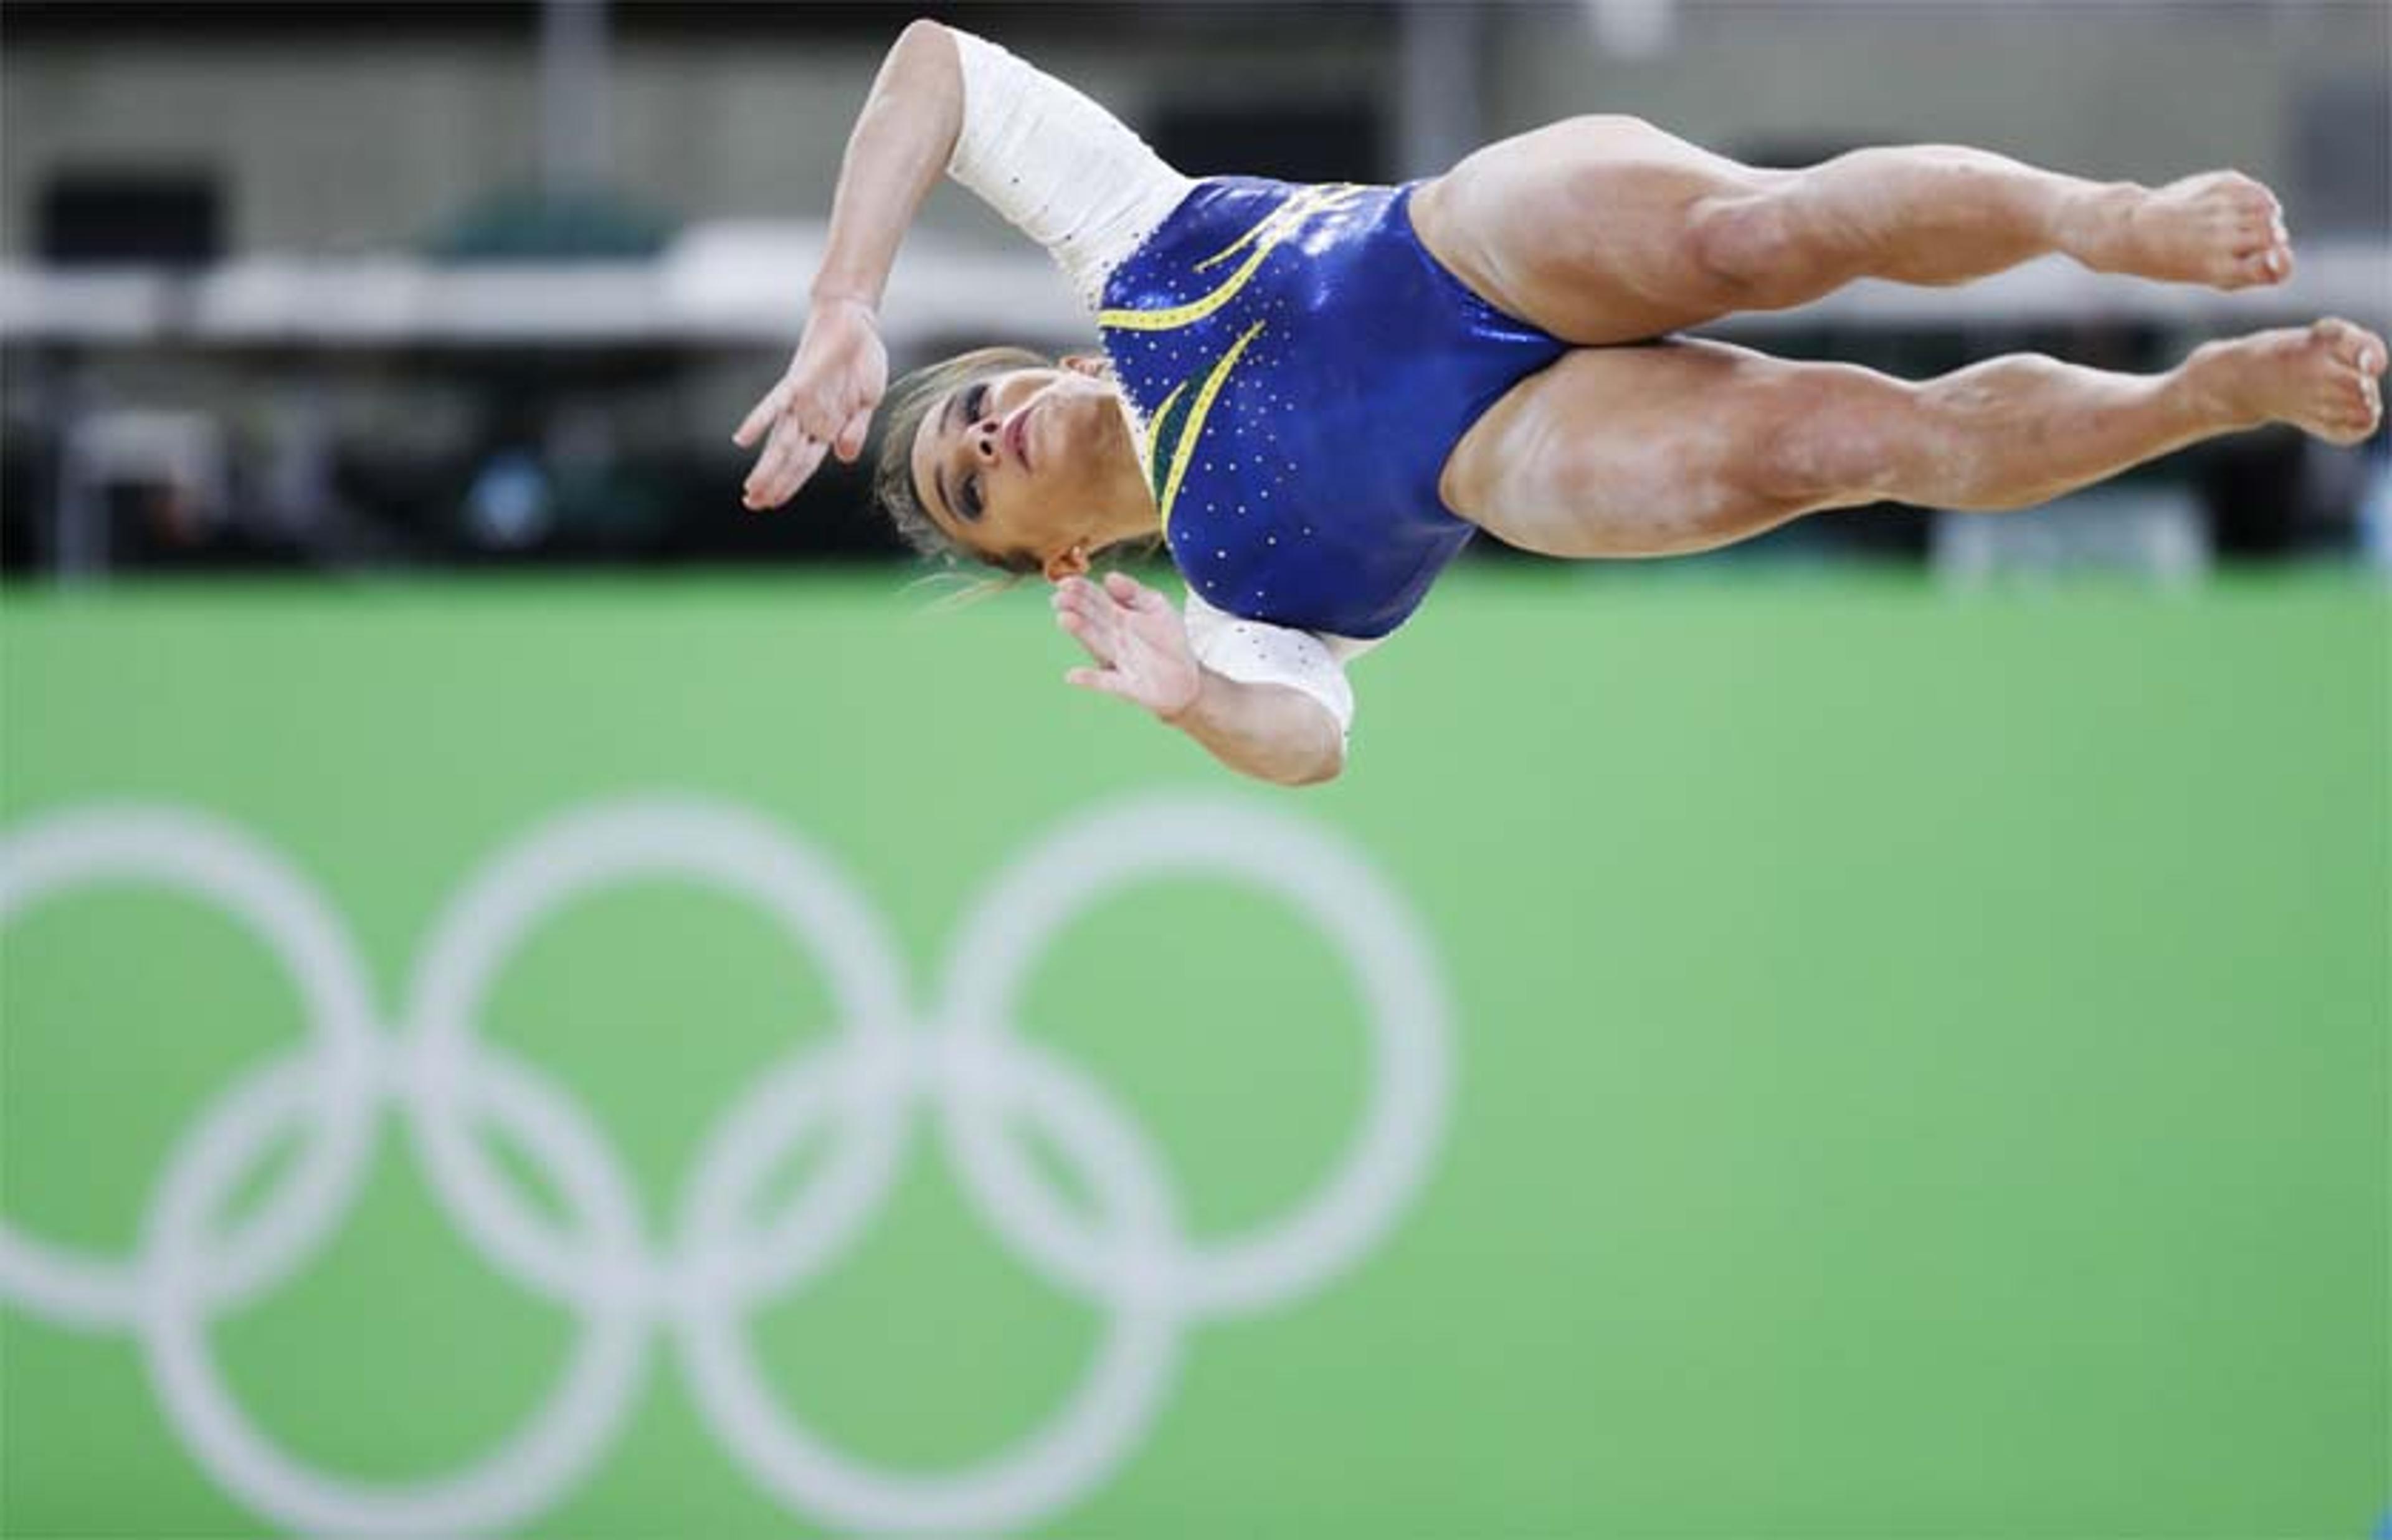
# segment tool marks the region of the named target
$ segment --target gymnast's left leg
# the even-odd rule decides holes
[[[1808,512],[1887,499],[1953,510],[1991,511],[2031,506],[2205,438],[2281,421],[2336,444],[2358,443],[2379,427],[2386,343],[2349,322],[2331,320],[2203,345],[2179,368],[2153,377],[2111,373],[2024,355],[1997,358],[1915,385],[1851,365],[1790,362],[1714,342],[1692,341],[1576,351],[1516,386],[1477,421],[1450,458],[1439,486],[1449,507],[1513,545],[1562,557],[1644,557],[1700,551],[1756,535]]]

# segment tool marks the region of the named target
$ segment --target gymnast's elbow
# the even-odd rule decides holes
[[[899,79],[934,80],[943,85],[951,81],[959,94],[961,88],[958,46],[949,27],[927,17],[915,19],[904,27],[890,48],[888,58],[890,71]]]
[[[1345,768],[1347,746],[1344,731],[1330,720],[1324,741],[1318,744],[1316,751],[1308,755],[1281,778],[1280,783],[1293,787],[1315,786],[1328,783],[1339,778]]]
[[[1344,769],[1343,755],[1338,755],[1320,761],[1315,766],[1298,772],[1283,781],[1282,784],[1294,788],[1302,788],[1326,784],[1338,779]]]
[[[1215,747],[1215,756],[1232,770],[1267,783],[1294,789],[1320,785],[1335,780],[1344,770],[1345,749],[1343,735],[1332,722],[1325,744],[1315,740],[1242,748],[1224,745]]]
[[[1207,670],[1202,676],[1204,687],[1187,712],[1164,718],[1188,732],[1227,767],[1254,780],[1288,787],[1316,786],[1338,778],[1346,758],[1346,731],[1339,714],[1306,691],[1278,682],[1243,682]]]

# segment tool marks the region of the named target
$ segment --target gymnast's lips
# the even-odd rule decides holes
[[[1003,430],[1004,439],[1026,472],[1033,469],[1028,453],[1027,419],[1035,402],[1021,407],[1006,424]]]

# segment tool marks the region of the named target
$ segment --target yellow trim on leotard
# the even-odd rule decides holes
[[[1273,249],[1294,235],[1304,220],[1313,214],[1345,206],[1361,194],[1364,188],[1345,183],[1334,187],[1302,189],[1227,248],[1195,265],[1198,271],[1223,260],[1252,241],[1256,248],[1221,284],[1202,297],[1179,306],[1150,310],[1119,308],[1101,310],[1098,317],[1100,327],[1132,330],[1172,330],[1198,322],[1228,304],[1242,289]]]
[[[1174,504],[1210,408],[1237,360],[1267,323],[1257,322],[1248,329],[1215,365],[1201,387],[1190,411],[1188,421],[1177,441],[1167,480],[1160,500],[1160,519],[1166,536]]]
[[[1162,446],[1164,430],[1172,408],[1187,387],[1189,381],[1182,381],[1165,398],[1150,420],[1146,478],[1150,486],[1153,483]]]
[[[1222,251],[1195,264],[1192,270],[1200,272],[1224,260],[1276,224],[1285,226],[1294,225],[1313,213],[1332,210],[1351,202],[1364,189],[1358,185],[1343,183],[1305,188],[1291,196],[1282,205]]]
[[[1252,245],[1246,259],[1210,292],[1189,304],[1151,310],[1115,308],[1100,310],[1098,319],[1102,328],[1138,331],[1172,330],[1193,325],[1226,306],[1244,287],[1274,248],[1293,237],[1311,215],[1346,207],[1370,190],[1353,183],[1300,188],[1228,246],[1193,266],[1200,273]],[[1174,506],[1209,410],[1241,356],[1265,327],[1259,320],[1245,330],[1207,372],[1175,439],[1168,472],[1158,493],[1160,520],[1166,535]],[[1194,375],[1177,384],[1148,421],[1147,477],[1151,485],[1171,427],[1170,415]]]
[[[1276,243],[1272,240],[1258,247],[1223,284],[1195,302],[1170,308],[1154,310],[1110,309],[1099,312],[1099,326],[1130,330],[1175,330],[1198,322],[1228,304],[1247,282]]]

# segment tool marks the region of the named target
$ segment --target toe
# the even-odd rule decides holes
[[[2230,172],[2230,183],[2241,201],[2273,212],[2281,207],[2279,201],[2269,188],[2259,180],[2239,172]]]
[[[2313,322],[2309,330],[2311,337],[2330,349],[2335,356],[2356,365],[2360,353],[2371,340],[2369,335],[2351,323],[2337,317],[2325,317]]]
[[[2290,272],[2289,255],[2278,247],[2266,250],[2250,253],[2238,259],[2234,265],[2234,287],[2280,283]]]
[[[2338,403],[2338,414],[2349,431],[2361,435],[2372,431],[2381,415],[2380,395],[2373,378],[2363,375],[2349,382]]]
[[[2281,221],[2268,211],[2256,209],[2243,212],[2234,222],[2234,239],[2247,249],[2289,245],[2288,232]]]
[[[2238,173],[2227,173],[2216,187],[2224,201],[2239,211],[2266,211],[2271,200],[2268,190],[2260,184]]]

